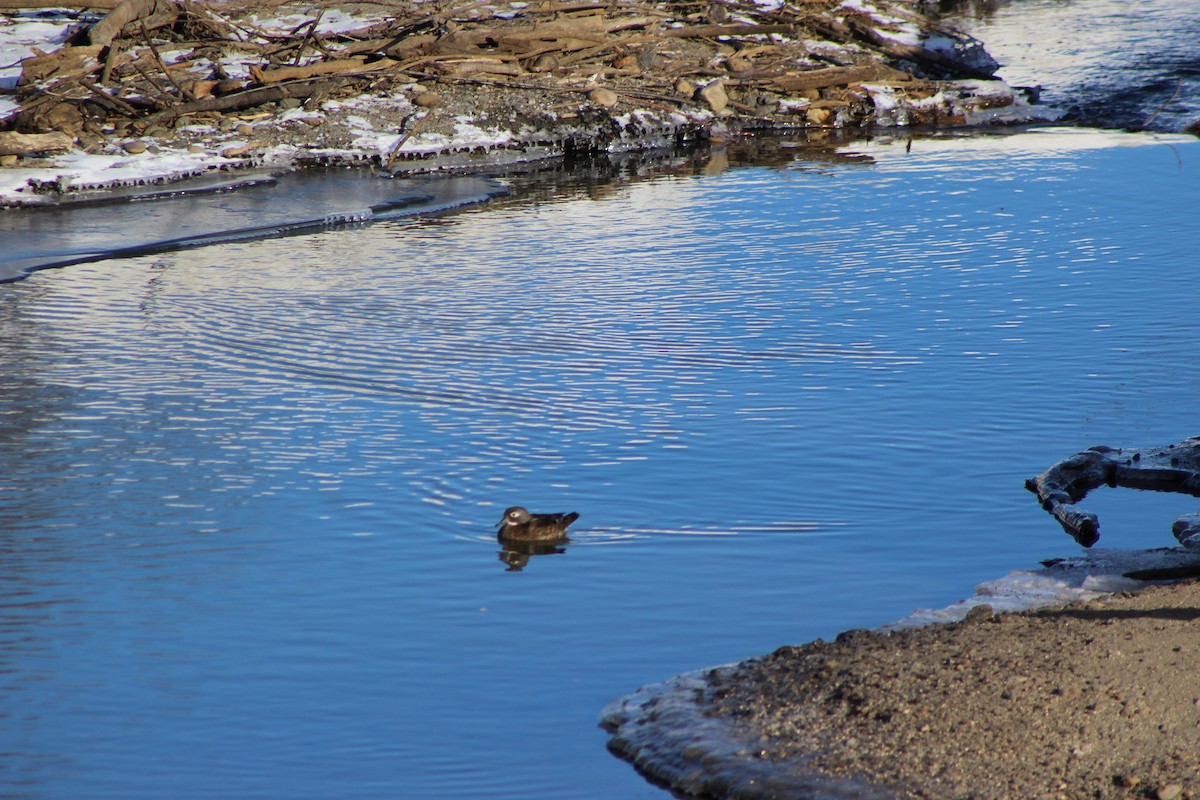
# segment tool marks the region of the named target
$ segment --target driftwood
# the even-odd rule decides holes
[[[939,91],[933,75],[919,75],[922,65],[944,75],[978,77],[970,67],[879,34],[869,17],[841,10],[840,0],[803,0],[768,9],[748,0],[714,0],[666,4],[626,0],[524,3],[484,0],[418,5],[377,0],[395,14],[353,30],[321,31],[322,2],[303,7],[308,18],[287,30],[268,30],[252,11],[283,8],[283,0],[254,0],[237,4],[160,0],[72,0],[76,7],[111,7],[108,15],[77,33],[62,49],[24,59],[16,94],[20,109],[0,125],[24,133],[60,132],[94,148],[109,130],[139,136],[193,114],[212,124],[215,116],[298,99],[314,107],[318,100],[413,83],[416,79],[441,83],[476,82],[499,89],[581,94],[594,108],[610,108],[629,97],[698,120],[739,113],[769,119],[771,124],[825,126],[836,111],[850,107],[861,121],[869,120],[871,104],[863,83],[883,83],[908,96],[927,97]],[[875,50],[878,63],[831,67],[813,57],[804,41],[813,37]],[[939,121],[936,112],[913,112],[913,123]],[[246,71],[229,70],[231,60]]]
[[[102,68],[99,58],[103,48],[98,45],[93,46],[65,47],[51,53],[37,54],[24,60],[22,64],[22,72],[18,80],[18,88],[52,79],[61,81],[98,71]]]
[[[793,92],[866,82],[887,81],[912,81],[912,75],[881,65],[868,65],[864,66],[838,67],[811,70],[793,74],[780,75],[771,79],[773,83],[786,91]]]
[[[120,0],[0,0],[0,10],[15,10],[39,8],[103,9],[111,9],[119,5]]]
[[[295,67],[286,67],[269,70],[264,70],[252,65],[249,70],[252,78],[259,83],[266,84],[309,78],[320,75],[355,73],[384,69],[394,66],[396,62],[390,59],[380,59],[369,64],[362,57],[333,61],[321,61],[307,66]]]
[[[147,124],[162,124],[189,114],[223,111],[238,110],[290,98],[301,99],[328,92],[345,85],[353,78],[337,77],[321,83],[304,83],[271,85],[221,97],[198,100],[188,103],[182,103],[162,110],[146,118]]]
[[[69,136],[60,132],[56,132],[41,134],[25,134],[13,132],[0,132],[0,156],[9,155],[23,155],[46,152],[59,152],[68,150],[73,146],[74,140]]]
[[[175,5],[167,0],[124,0],[102,19],[88,29],[87,36],[89,44],[106,46],[110,44],[119,36],[126,25],[138,21],[148,28],[155,27],[159,24],[167,24],[178,16],[179,10]],[[150,19],[155,19],[155,24],[149,23]]]
[[[1056,518],[1067,533],[1083,546],[1090,547],[1099,539],[1099,521],[1097,516],[1076,506],[1091,490],[1102,485],[1179,493],[1200,497],[1200,437],[1191,437],[1178,443],[1160,447],[1136,449],[1116,449],[1104,446],[1092,447],[1055,464],[1040,475],[1026,481],[1026,488],[1036,494],[1043,508]],[[1172,526],[1172,533],[1184,547],[1200,549],[1200,512],[1178,516]]]

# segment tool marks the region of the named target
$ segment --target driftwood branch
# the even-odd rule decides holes
[[[908,74],[882,65],[868,65],[864,66],[836,67],[809,70],[796,74],[787,74],[771,77],[773,83],[786,91],[794,92],[810,89],[820,89],[829,87],[884,80],[897,81],[908,81],[913,79]]]
[[[203,99],[187,103],[182,103],[162,110],[146,118],[143,123],[147,126],[157,123],[165,123],[189,114],[213,111],[226,111],[252,107],[268,102],[277,102],[286,98],[307,98],[339,87],[354,79],[343,76],[339,76],[328,81],[313,83],[292,84],[282,83],[249,90],[226,96]]]
[[[1193,437],[1168,446],[1137,449],[1116,449],[1104,446],[1093,447],[1056,463],[1040,475],[1026,481],[1026,488],[1036,494],[1043,508],[1058,520],[1066,532],[1083,546],[1089,547],[1099,540],[1099,521],[1097,516],[1076,506],[1091,490],[1103,485],[1128,488],[1179,493],[1200,497],[1200,437]],[[1180,543],[1190,548],[1200,548],[1200,513],[1181,515],[1172,526],[1172,532]]]
[[[718,24],[690,26],[680,28],[668,29],[662,32],[664,36],[674,38],[709,38],[721,36],[744,36],[777,33],[791,33],[795,32],[795,26],[790,24],[746,24]]]
[[[73,146],[74,140],[69,136],[60,132],[55,132],[39,134],[26,134],[14,132],[0,132],[0,156],[7,155],[24,155],[45,152],[57,152],[69,150]]]
[[[379,59],[368,64],[365,58],[357,57],[349,59],[320,61],[306,66],[283,67],[275,69],[265,70],[255,66],[250,67],[249,72],[255,81],[262,84],[270,84],[293,80],[303,80],[322,75],[349,73],[359,73],[384,69],[395,66],[396,62],[390,59]]]
[[[178,14],[178,9],[174,4],[165,0],[124,0],[107,15],[88,29],[87,36],[89,44],[107,46],[120,35],[121,31],[126,25],[135,21],[141,21],[144,25],[152,16],[159,15],[172,18]],[[151,23],[146,27],[155,27]]]

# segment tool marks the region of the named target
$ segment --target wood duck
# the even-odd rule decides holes
[[[504,516],[498,524],[498,538],[502,540],[539,541],[553,541],[565,539],[567,535],[567,527],[579,517],[577,512],[546,514],[533,514],[522,507],[510,507],[504,512]]]

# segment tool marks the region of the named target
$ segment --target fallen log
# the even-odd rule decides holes
[[[399,62],[384,58],[368,63],[362,56],[349,59],[330,61],[320,61],[306,66],[286,67],[265,70],[253,65],[248,68],[251,76],[257,83],[268,84],[291,80],[306,79],[321,75],[371,71],[392,67]]]
[[[836,67],[806,71],[801,73],[778,75],[770,80],[783,91],[797,92],[809,89],[816,89],[882,80],[912,80],[911,76],[906,73],[880,65],[869,65],[858,67]]]
[[[102,67],[98,59],[103,48],[99,45],[74,47],[67,46],[50,53],[45,53],[35,50],[35,55],[23,60],[21,74],[17,82],[19,88],[41,83],[50,79],[60,80],[99,71]]]
[[[87,41],[92,45],[108,46],[118,37],[125,26],[135,21],[140,21],[148,28],[152,28],[168,19],[174,19],[179,13],[178,7],[169,0],[123,0],[107,15],[87,30]],[[155,17],[162,17],[153,24],[149,21]]]
[[[147,127],[157,123],[164,124],[180,117],[196,113],[237,110],[290,98],[302,99],[339,88],[357,79],[344,76],[340,76],[326,81],[306,83],[270,85],[219,97],[213,97],[175,105],[152,114],[139,121],[140,126]]]
[[[0,156],[11,155],[27,155],[46,152],[59,152],[70,150],[74,143],[73,137],[61,132],[39,133],[0,132]]]
[[[741,24],[717,24],[690,26],[666,29],[661,32],[663,36],[674,38],[713,38],[721,36],[741,36],[776,33],[793,33],[797,26],[788,24],[761,24],[743,23]]]
[[[1037,496],[1043,508],[1056,519],[1067,533],[1083,546],[1090,547],[1099,539],[1099,521],[1097,516],[1076,506],[1090,491],[1102,485],[1155,491],[1174,492],[1200,497],[1200,437],[1191,437],[1178,443],[1160,447],[1133,449],[1117,449],[1105,446],[1092,447],[1057,463],[1041,474],[1026,481],[1026,488]],[[1200,549],[1200,514],[1185,514],[1177,518],[1172,526],[1173,536],[1186,547]]]

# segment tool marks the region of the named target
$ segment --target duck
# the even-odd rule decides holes
[[[523,507],[518,506],[506,509],[502,518],[498,524],[498,538],[519,541],[557,541],[567,538],[567,527],[580,517],[578,512],[541,514],[531,513]]]

